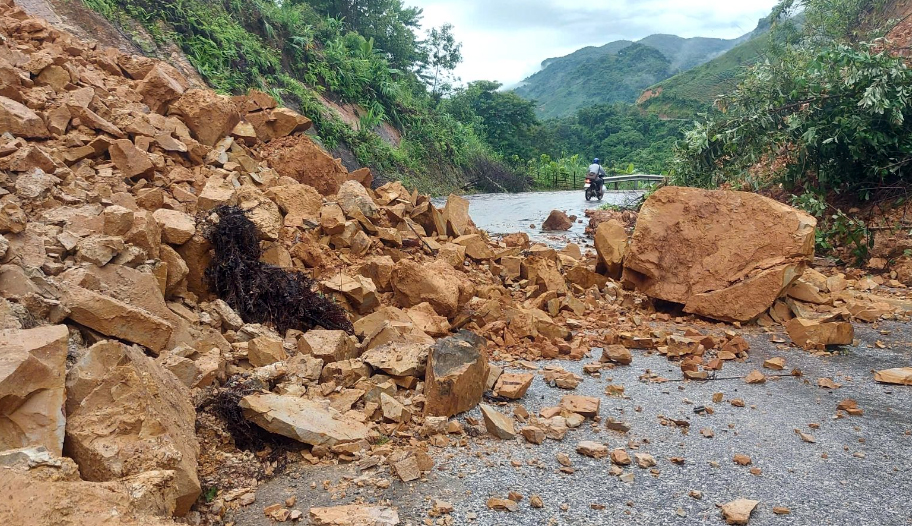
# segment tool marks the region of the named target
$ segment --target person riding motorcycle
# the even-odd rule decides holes
[[[604,179],[607,175],[606,173],[600,164],[599,158],[595,158],[588,169],[588,173],[595,187],[595,192],[600,192],[604,183]]]

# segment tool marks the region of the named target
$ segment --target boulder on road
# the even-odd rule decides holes
[[[854,338],[854,328],[850,322],[840,321],[831,321],[811,320],[800,318],[794,318],[785,325],[789,336],[795,344],[806,348],[821,345],[825,346],[834,345],[851,345]]]
[[[615,219],[610,220],[599,224],[595,231],[594,240],[597,256],[596,272],[614,279],[620,279],[623,270],[622,266],[627,249],[628,237],[625,229],[622,223]]]
[[[516,435],[513,418],[501,413],[488,404],[480,404],[480,408],[482,413],[486,428],[489,433],[501,439],[506,440],[513,439]]]
[[[197,475],[198,444],[195,432],[196,415],[189,389],[173,375],[147,357],[139,348],[112,341],[102,341],[84,351],[67,374],[66,431],[66,454],[75,460],[84,479],[92,481],[111,481],[153,470],[174,470],[173,486],[177,496],[176,515],[185,515],[200,494],[200,485]]]
[[[685,305],[683,311],[723,321],[749,322],[765,312],[802,273],[813,255],[816,220],[808,214],[768,198],[753,193],[674,187],[664,187],[655,192],[642,207],[624,262],[623,279],[648,296]]]
[[[484,392],[488,371],[487,359],[482,350],[486,340],[472,332],[463,330],[454,336],[442,339],[431,349],[428,359],[425,383],[425,416],[452,416],[469,410],[478,405]]]
[[[567,214],[559,210],[552,210],[549,216],[542,225],[542,230],[549,231],[568,231],[573,225],[573,223],[567,215]]]
[[[262,393],[249,395],[243,398],[239,404],[246,418],[267,431],[291,438],[307,444],[329,446],[364,441],[368,438],[368,428],[362,423],[345,417],[337,411],[329,407],[327,400],[324,404],[295,396]]]
[[[64,410],[66,366],[68,331],[65,325],[57,325],[24,330],[13,329],[0,331],[0,423],[0,451],[31,446],[43,446],[55,456],[61,456],[63,447],[65,422]]]

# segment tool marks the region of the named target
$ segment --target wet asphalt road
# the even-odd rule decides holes
[[[681,379],[678,367],[660,355],[635,351],[632,365],[604,372],[601,379],[582,374],[582,363],[556,362],[584,376],[584,382],[572,393],[549,387],[538,377],[521,402],[530,412],[556,405],[566,393],[601,397],[601,417],[613,417],[632,426],[626,435],[586,425],[570,431],[563,441],[534,446],[521,441],[501,441],[488,436],[468,441],[468,446],[434,449],[438,465],[425,482],[402,484],[383,469],[370,476],[393,479],[392,487],[384,492],[369,486],[348,489],[344,497],[333,500],[320,484],[360,475],[352,466],[295,469],[261,486],[256,503],[232,516],[239,526],[270,524],[261,509],[295,494],[302,512],[310,506],[345,504],[362,497],[367,503],[388,498],[399,510],[403,524],[422,524],[436,497],[455,504],[454,524],[501,525],[559,524],[564,525],[632,524],[666,525],[725,524],[716,505],[742,497],[761,501],[751,518],[750,525],[912,525],[912,388],[875,384],[871,370],[912,365],[912,332],[907,324],[856,325],[858,345],[822,358],[769,341],[776,338],[756,330],[747,336],[751,344],[750,359],[744,363],[728,362],[719,377],[743,376],[774,355],[786,358],[786,371],[799,367],[805,376],[776,378],[761,385],[748,385],[739,379],[698,382],[645,383],[637,380],[647,369],[670,380]],[[652,454],[656,458],[658,474],[632,466],[624,469],[636,477],[628,484],[609,474],[610,460],[592,460],[574,453],[580,440],[595,440],[609,445]],[[511,490],[525,495],[515,513],[487,510],[484,502],[491,496],[506,497]],[[834,419],[838,402],[847,398],[856,398],[865,415]],[[555,455],[562,452],[573,458],[575,474],[561,474]],[[691,422],[687,433],[677,426],[661,426],[659,415]],[[816,387],[818,377],[828,377],[843,387],[832,391]],[[608,383],[625,387],[624,398],[606,396],[603,391]],[[748,454],[754,463],[745,467],[732,462],[734,454]],[[544,499],[544,509],[531,509],[527,501],[535,493]],[[714,408],[714,415],[696,415],[693,410],[698,404]],[[814,436],[816,443],[803,442],[794,429]],[[790,515],[774,515],[775,505],[790,508]],[[729,405],[732,397],[745,400],[743,409]],[[712,394],[723,392],[724,402],[712,403]],[[669,457],[684,457],[684,465],[672,464]],[[693,489],[703,493],[700,501],[688,495]],[[713,430],[713,438],[703,437],[701,429]],[[876,340],[887,344],[886,350],[875,347]],[[749,472],[753,466],[763,471],[758,476]]]
[[[476,226],[494,235],[518,232],[525,232],[535,241],[551,244],[560,244],[569,241],[580,243],[585,242],[584,233],[588,220],[585,216],[585,210],[597,208],[604,204],[624,205],[634,201],[642,195],[642,191],[608,191],[601,202],[594,200],[586,202],[583,190],[577,191],[541,192],[530,192],[515,194],[481,194],[462,196],[470,202],[469,212]],[[540,230],[541,226],[551,211],[556,209],[563,211],[570,215],[576,215],[582,223],[577,222],[567,233],[547,233]],[[442,208],[446,202],[446,197],[433,200],[434,205]]]

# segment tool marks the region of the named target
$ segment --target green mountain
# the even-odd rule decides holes
[[[596,104],[619,102],[634,103],[643,90],[678,73],[688,70],[721,55],[747,39],[749,35],[730,40],[709,38],[684,38],[672,35],[655,34],[636,42],[625,40],[615,41],[599,47],[587,47],[563,57],[548,59],[542,62],[542,70],[529,77],[515,90],[518,95],[538,102],[538,115],[544,118],[567,116],[580,108]]]

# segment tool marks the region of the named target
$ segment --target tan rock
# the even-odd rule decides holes
[[[559,210],[552,210],[548,217],[542,225],[542,230],[549,231],[568,231],[573,225],[573,223],[567,215],[567,214]]]
[[[376,219],[378,212],[378,208],[364,186],[357,182],[349,180],[342,183],[336,197],[336,202],[342,209],[345,215],[350,218],[356,219],[358,213],[371,220]]]
[[[803,271],[813,253],[816,219],[802,212],[754,193],[703,190],[692,188],[665,187],[653,194],[641,210],[624,265],[624,279],[650,297],[684,304],[684,311],[724,321],[750,321],[766,311]]]
[[[409,259],[402,259],[395,266],[391,279],[397,303],[403,307],[411,307],[428,302],[439,315],[449,318],[455,316],[461,306],[465,304],[474,294],[474,286],[466,278],[455,271],[451,266],[440,260],[436,260],[429,264],[421,264]]]
[[[619,448],[611,451],[610,455],[612,463],[619,466],[627,466],[631,464],[631,460],[628,454],[624,449]]]
[[[570,412],[579,414],[586,417],[593,418],[598,415],[600,404],[600,399],[596,397],[590,397],[575,395],[566,395],[561,400],[560,407]]]
[[[470,258],[476,261],[487,261],[495,258],[494,250],[491,248],[480,234],[469,234],[455,238],[452,243],[466,247],[466,255]]]
[[[412,307],[406,310],[407,315],[418,329],[433,337],[443,337],[449,335],[451,327],[449,321],[444,317],[438,315],[430,304],[426,302]]]
[[[480,404],[480,407],[487,431],[491,434],[501,439],[507,440],[512,439],[516,436],[513,419],[510,417],[501,413],[488,404]]]
[[[883,383],[901,385],[908,385],[912,386],[912,367],[905,367],[899,368],[875,371],[875,381]]]
[[[543,443],[546,437],[545,433],[540,427],[534,426],[524,426],[520,431],[525,440],[530,443],[539,445]]]
[[[579,286],[586,290],[594,287],[601,289],[608,283],[609,278],[605,276],[592,271],[584,265],[575,265],[565,272],[565,278],[571,283]]]
[[[160,209],[153,212],[153,217],[161,229],[162,241],[174,245],[181,245],[189,240],[195,232],[196,228],[195,220],[188,214],[176,210]]]
[[[811,320],[799,318],[794,318],[786,324],[786,330],[794,343],[805,348],[817,345],[851,345],[854,338],[854,329],[851,323],[838,321],[828,322],[817,320]]]
[[[507,398],[514,400],[522,398],[528,390],[534,379],[534,374],[512,373],[504,373],[498,378],[493,390],[496,396]]]
[[[109,262],[117,255],[124,250],[124,244],[123,239],[119,237],[98,235],[90,235],[80,240],[76,247],[76,259],[78,263],[91,263],[98,266],[104,266]]]
[[[352,505],[323,508],[314,507],[309,510],[310,521],[313,526],[396,526],[400,524],[399,516],[395,508],[356,504]]]
[[[656,466],[656,462],[655,458],[651,455],[646,453],[635,453],[634,455],[635,461],[638,466],[643,469],[647,469]]]
[[[367,314],[374,310],[379,304],[379,300],[375,284],[370,279],[359,275],[351,276],[341,273],[329,277],[321,282],[322,287],[327,290],[338,292],[344,295],[351,305],[357,309],[360,314]]]
[[[762,384],[766,382],[766,377],[761,371],[757,370],[752,370],[744,379],[745,383],[752,384]]]
[[[359,353],[351,337],[343,331],[337,330],[328,330],[312,329],[303,334],[298,340],[297,345],[299,353],[308,354],[320,359],[327,363],[357,358]]]
[[[613,219],[606,222],[600,223],[596,229],[594,239],[597,255],[597,262],[596,271],[614,279],[620,279],[622,271],[622,265],[627,251],[628,237],[623,224]]]
[[[209,210],[221,205],[237,204],[234,194],[234,187],[227,181],[218,176],[213,175],[209,177],[199,196],[197,203],[199,210],[204,211]]]
[[[207,89],[190,89],[181,95],[179,99],[170,106],[169,113],[178,116],[190,130],[198,141],[207,146],[213,147],[223,138],[227,136],[240,121],[240,116],[233,102],[227,97],[219,95]]]
[[[607,446],[603,444],[591,441],[582,441],[577,445],[576,452],[581,455],[598,459],[609,457],[609,450]]]
[[[151,177],[154,173],[155,167],[150,158],[148,153],[136,147],[133,142],[128,139],[118,139],[112,143],[108,150],[112,161],[117,168],[128,178],[141,177]]]
[[[442,214],[447,232],[443,233],[454,237],[458,237],[475,232],[474,225],[469,215],[469,202],[461,197],[451,194],[448,198]]]
[[[342,209],[337,203],[326,203],[321,207],[320,214],[320,224],[324,233],[330,235],[341,234],[345,229],[346,219]]]
[[[43,120],[29,108],[22,104],[6,97],[0,96],[0,130],[7,131],[13,135],[33,139],[50,138],[50,134]]]
[[[173,470],[177,498],[175,515],[185,515],[200,494],[200,485],[197,476],[197,460],[199,448],[195,433],[196,414],[187,387],[143,354],[139,348],[112,341],[105,341],[96,344],[82,353],[67,375],[66,432],[67,454],[76,461],[83,479],[94,481],[110,481],[152,470]]]
[[[774,357],[764,361],[763,366],[765,368],[775,370],[783,370],[785,366],[785,359],[781,357]]]
[[[348,173],[340,161],[331,157],[308,137],[304,135],[297,135],[273,140],[261,151],[263,158],[267,159],[269,164],[279,175],[289,177],[301,183],[306,184],[314,188],[323,196],[335,195],[339,190],[341,183],[348,179]]]
[[[62,454],[65,422],[64,409],[67,346],[69,334],[66,326],[57,325],[21,330],[0,330],[0,399],[4,401],[0,406],[0,451],[33,446],[43,447],[56,457]]]
[[[399,423],[408,422],[411,418],[411,413],[402,403],[386,393],[380,393],[380,403],[382,412],[385,419],[389,421]]]
[[[173,331],[173,324],[143,309],[135,307],[126,303],[78,286],[70,286],[64,291],[63,302],[70,311],[69,318],[75,322],[86,326],[102,334],[145,346],[157,354],[166,347]]]
[[[293,396],[285,396],[268,393],[246,395],[239,404],[246,418],[268,431],[288,437],[307,444],[329,446],[365,441],[368,437],[368,428],[361,423],[343,416],[328,405],[328,401],[322,403]]]
[[[514,512],[518,510],[518,505],[515,500],[490,497],[486,502],[486,506],[490,509],[499,511],[503,511]]]
[[[350,387],[356,384],[363,379],[369,377],[370,373],[370,368],[359,359],[349,359],[330,363],[325,365],[321,374],[321,379],[322,383],[335,382],[337,386]]]
[[[452,416],[469,410],[477,405],[482,397],[488,370],[487,360],[482,350],[485,343],[484,339],[468,331],[462,331],[457,335],[439,340],[429,353],[425,385],[425,415],[436,416]]]
[[[116,205],[105,207],[103,214],[104,220],[104,229],[103,234],[111,236],[123,236],[127,234],[132,227],[134,216],[134,212],[124,207]]]
[[[432,345],[425,343],[413,343],[409,344],[391,343],[367,350],[361,357],[364,362],[379,370],[396,377],[412,376],[424,378],[428,359]]]
[[[270,199],[274,200],[284,215],[284,226],[289,227],[303,226],[305,220],[318,224],[323,197],[312,187],[302,184],[294,185],[276,186],[269,189],[266,194]]]
[[[600,361],[603,363],[615,363],[623,365],[629,365],[632,361],[632,355],[629,350],[625,346],[618,344],[607,345],[603,350]]]
[[[184,80],[176,75],[174,70],[163,63],[158,62],[154,65],[139,83],[136,90],[142,97],[144,102],[154,113],[166,114],[169,104],[178,99],[184,92],[186,88]]]
[[[730,525],[747,525],[752,512],[759,503],[759,501],[744,499],[738,499],[722,505],[721,510],[726,523]]]
[[[287,359],[287,354],[284,349],[282,340],[266,336],[259,336],[249,341],[247,351],[248,360],[253,367],[261,367],[285,360]]]

